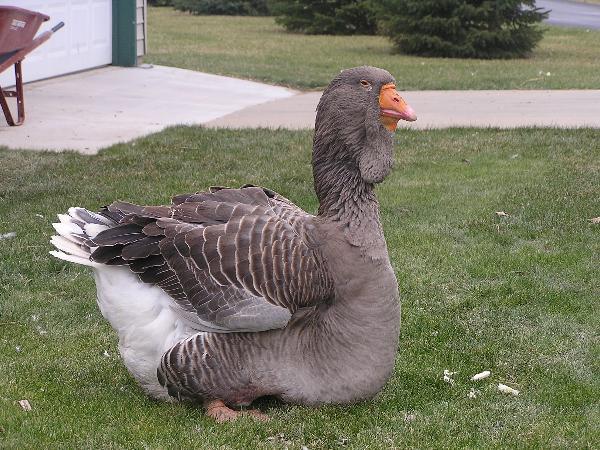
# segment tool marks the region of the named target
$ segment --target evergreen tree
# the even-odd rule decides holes
[[[401,53],[435,57],[478,58],[509,58],[526,56],[542,38],[543,30],[535,25],[546,17],[548,13],[535,6],[535,0],[381,0],[381,19],[383,33],[389,37]]]
[[[374,0],[360,0],[356,1],[348,0],[271,0],[269,4],[272,13],[277,16],[276,21],[290,31],[300,32],[308,34],[332,34],[336,35],[371,34],[376,33],[376,14],[374,6]]]

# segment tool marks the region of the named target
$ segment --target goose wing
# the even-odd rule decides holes
[[[145,207],[117,201],[99,213],[115,221],[115,226],[98,234],[89,245],[97,247],[90,256],[93,261],[113,265],[126,265],[144,281],[161,287],[192,319],[200,330],[217,332],[258,331],[285,327],[291,316],[298,308],[315,305],[331,296],[332,284],[311,231],[313,217],[280,195],[267,189],[246,185],[240,189],[214,188],[210,191],[176,196],[169,206]]]

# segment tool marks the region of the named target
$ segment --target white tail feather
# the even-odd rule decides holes
[[[85,258],[80,257],[65,253],[61,251],[50,251],[49,253],[55,257],[63,260],[75,263],[92,267],[101,267],[102,265]]]
[[[80,246],[74,243],[65,237],[61,236],[53,235],[50,241],[57,249],[69,254],[87,259],[90,255]]]
[[[54,223],[52,224],[55,230],[61,235],[67,238],[72,234],[80,234],[84,232],[80,227],[70,221],[69,223]]]
[[[61,223],[71,223],[71,218],[69,215],[65,214],[59,214],[57,215]]]
[[[99,233],[110,228],[109,226],[96,224],[87,224],[84,226],[84,230],[87,236],[91,238],[93,238]]]
[[[73,207],[68,209],[68,214],[59,214],[58,217],[60,222],[52,224],[58,235],[53,235],[50,241],[57,250],[49,252],[55,257],[66,261],[93,267],[98,267],[103,266],[90,260],[90,254],[95,248],[85,244],[86,239],[95,237],[98,233],[107,229],[114,224],[110,219],[83,209]]]
[[[114,222],[108,218],[79,207],[71,207],[68,212],[71,217],[78,219],[86,223],[93,223],[89,220],[97,221],[99,224],[103,224],[109,226],[114,225]]]

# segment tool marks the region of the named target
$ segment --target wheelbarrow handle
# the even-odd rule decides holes
[[[61,21],[53,27],[51,29],[52,32],[55,32],[62,28],[65,25],[64,22]]]

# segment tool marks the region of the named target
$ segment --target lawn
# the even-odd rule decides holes
[[[275,23],[273,18],[206,16],[194,16],[167,8],[149,8],[149,54],[143,59],[149,63],[160,64],[284,85],[302,89],[323,88],[341,69],[365,64],[386,68],[397,78],[399,87],[403,90],[453,89],[535,89],[600,88],[600,71],[598,67],[598,47],[600,40],[600,31],[571,28],[548,27],[545,36],[530,58],[511,60],[479,60],[428,58],[405,56],[392,53],[392,46],[386,38],[375,36],[310,36],[288,33]]]
[[[394,174],[378,189],[384,226],[403,301],[402,332],[394,375],[375,400],[352,406],[329,406],[313,409],[265,401],[260,405],[273,419],[265,424],[248,419],[218,426],[194,406],[157,403],[146,399],[119,360],[116,337],[96,307],[94,284],[87,269],[52,259],[48,253],[54,215],[75,204],[95,209],[117,198],[145,204],[166,203],[172,194],[198,190],[214,184],[235,186],[248,182],[270,186],[312,212],[316,207],[309,163],[311,131],[220,131],[180,127],[108,149],[95,156],[25,152],[0,150],[0,234],[16,231],[15,238],[0,240],[0,448],[302,448],[488,448],[513,447],[598,448],[600,444],[600,307],[600,226],[587,220],[599,216],[600,130],[506,130],[399,131]],[[495,387],[500,381],[521,391],[519,396],[500,394]],[[492,370],[492,377],[475,383],[468,378],[484,369]],[[33,410],[25,413],[16,402],[28,398]],[[455,372],[453,385],[442,380],[445,369]]]

